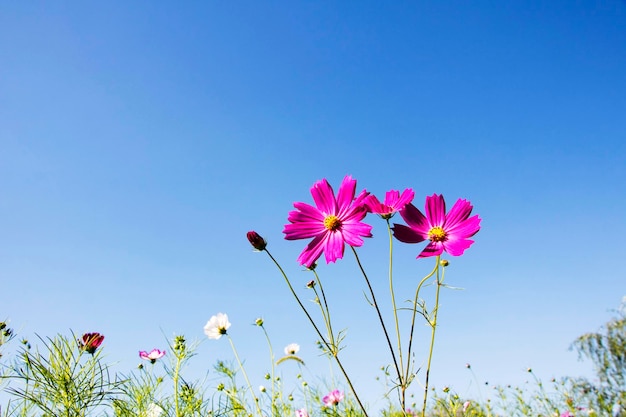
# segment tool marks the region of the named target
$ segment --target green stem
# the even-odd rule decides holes
[[[397,307],[395,299],[395,294],[393,286],[393,237],[392,230],[389,219],[386,219],[389,237],[389,286],[394,317],[396,333],[400,367],[401,369],[404,363],[402,354],[401,337],[399,326],[399,321],[397,311]],[[404,377],[404,370],[400,369],[400,379],[399,383],[401,388],[400,395],[401,409],[406,411],[406,398],[405,398],[407,386],[407,381]]]
[[[431,326],[431,338],[425,379],[423,407],[422,412],[422,417],[426,417],[426,409],[431,365],[434,348],[435,335],[437,324],[437,317],[438,313],[440,289],[442,284],[442,280],[439,275],[440,256],[436,256],[436,265],[435,269],[436,273],[436,290],[435,305],[433,309],[433,315],[429,322]]]
[[[334,334],[331,323],[330,312],[324,290],[320,279],[316,271],[314,269],[313,272],[316,278],[316,281],[319,287],[322,297],[323,307],[320,302],[320,307],[322,311],[323,318],[326,326],[330,344],[334,349],[332,353],[334,354],[338,353],[339,348],[336,344]],[[314,289],[315,292],[317,296],[317,291]]]
[[[381,325],[390,351],[397,375],[399,381],[401,382],[403,378],[398,365],[393,347],[380,310],[376,301],[375,295],[373,289],[362,265],[355,249],[353,246],[350,246],[355,256],[358,265],[364,277],[372,298],[372,303],[375,308]]]
[[[301,301],[294,289],[286,274],[280,265],[267,249],[264,250],[280,271],[288,286],[291,292],[309,321],[318,335],[321,341],[329,351],[331,351],[331,347],[320,331],[318,327]],[[367,412],[358,395],[349,377],[338,356],[338,350],[333,356],[351,390],[365,417],[368,417]]]
[[[174,390],[175,413],[176,417],[180,417],[181,415],[179,404],[179,376],[182,360],[181,354],[176,354],[176,363],[173,376]]]
[[[259,401],[255,394],[249,379],[241,361],[239,357],[236,349],[230,335],[226,334],[238,364],[243,374],[249,389],[252,394],[255,405],[258,413],[260,417],[264,417],[260,408]]]
[[[410,380],[409,374],[411,373],[411,356],[415,323],[417,312],[417,305],[419,298],[419,293],[423,285],[429,278],[433,276],[438,269],[439,262],[433,270],[426,276],[421,280],[416,289],[413,303],[413,307],[411,324],[409,337],[409,341],[407,353],[407,363],[405,379],[406,381]]]
[[[275,402],[275,365],[273,349],[269,336],[262,323],[260,326],[262,329],[266,338],[268,345],[270,356],[271,364],[271,400],[272,414],[273,416],[276,409]]]

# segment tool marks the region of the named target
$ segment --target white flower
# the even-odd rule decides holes
[[[284,351],[286,355],[294,355],[300,350],[300,346],[299,345],[295,343],[291,343],[285,347]]]
[[[210,339],[219,339],[223,335],[227,333],[227,329],[232,325],[228,320],[228,316],[222,313],[218,313],[217,315],[212,316],[204,327],[204,332],[208,337]]]
[[[158,417],[162,414],[163,410],[161,407],[154,403],[152,403],[147,407],[146,417]]]

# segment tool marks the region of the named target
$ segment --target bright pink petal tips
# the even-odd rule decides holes
[[[384,202],[383,204],[373,195],[368,196],[365,203],[369,211],[379,215],[384,219],[389,219],[397,212],[404,209],[407,204],[411,203],[414,197],[414,191],[411,189],[405,189],[401,194],[395,190],[387,191]]]
[[[425,210],[426,216],[410,203],[400,213],[409,226],[394,225],[394,236],[399,240],[406,243],[417,243],[424,239],[430,242],[418,256],[420,258],[441,255],[444,251],[453,256],[459,256],[475,242],[469,238],[476,234],[480,229],[480,219],[477,215],[469,217],[473,208],[469,201],[460,198],[448,213],[446,213],[446,204],[442,195],[434,194],[426,198]]]
[[[371,237],[371,226],[361,222],[367,213],[365,203],[368,193],[363,190],[355,199],[356,187],[356,181],[350,176],[346,176],[342,182],[336,197],[330,184],[325,179],[315,183],[311,189],[311,193],[316,207],[300,202],[293,203],[296,210],[290,212],[288,216],[289,224],[285,225],[283,232],[286,240],[313,238],[299,256],[298,262],[310,269],[323,253],[328,264],[342,258],[346,242],[350,246],[361,246],[363,242],[362,237]]]

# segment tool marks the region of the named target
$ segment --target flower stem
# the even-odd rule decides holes
[[[426,276],[421,280],[416,289],[413,303],[413,307],[411,324],[409,337],[409,341],[407,353],[407,365],[405,379],[407,382],[411,379],[409,375],[411,372],[411,367],[410,365],[414,331],[415,327],[415,323],[420,290],[424,283],[437,272],[439,264],[438,260],[435,268]],[[422,311],[423,316],[424,315],[424,311]],[[421,308],[424,309],[424,307]]]
[[[426,408],[429,384],[429,380],[432,358],[433,354],[438,312],[440,291],[443,277],[440,278],[439,269],[440,271],[440,256],[436,256],[436,265],[435,269],[436,273],[436,290],[435,305],[432,312],[432,319],[428,320],[431,327],[431,338],[425,378],[423,407],[422,412],[422,417],[426,417]]]
[[[260,408],[259,401],[255,394],[249,379],[241,361],[239,357],[236,349],[230,335],[226,334],[230,343],[232,349],[239,366],[243,374],[249,389],[252,394],[255,405],[260,417],[263,417],[263,414]]]
[[[313,270],[317,283],[319,286],[322,297],[323,307],[320,301],[320,306],[323,318],[326,326],[330,344],[333,348],[333,355],[338,352],[339,348],[335,340],[334,334],[331,323],[330,312],[324,290],[320,279],[316,271]],[[317,291],[314,289],[315,292],[317,296]]]
[[[321,341],[329,351],[331,351],[331,347],[320,331],[318,327],[298,296],[286,274],[280,265],[266,248],[264,250],[280,271],[288,286],[292,294],[305,314],[311,324],[318,335]],[[367,412],[356,391],[349,377],[338,356],[338,349],[333,355],[335,360],[346,380],[355,398],[365,417],[368,417]]]
[[[397,375],[398,379],[402,384],[402,375],[396,359],[395,353],[379,307],[376,301],[375,295],[372,287],[365,271],[361,263],[357,253],[354,247],[350,246],[354,254],[357,261],[359,267],[364,277],[370,292],[372,299],[372,303],[375,308],[380,322],[385,336],[386,338],[395,368]]]
[[[395,294],[393,286],[393,237],[392,230],[389,219],[386,219],[389,237],[389,287],[395,324],[395,329],[397,337],[397,342],[399,358],[400,368],[403,367],[403,360],[401,342],[401,336],[399,326],[399,322],[395,298]],[[401,411],[406,409],[406,390],[408,387],[407,381],[404,377],[404,370],[402,369],[401,368],[399,378]]]

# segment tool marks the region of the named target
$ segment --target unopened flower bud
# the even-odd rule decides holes
[[[449,265],[449,261],[444,259],[440,260],[440,265],[444,267],[448,266]]]
[[[306,284],[307,288],[314,288],[316,284],[314,280],[311,280]]]
[[[247,238],[251,245],[257,250],[262,251],[266,248],[267,244],[267,243],[257,232],[253,231],[249,231],[247,234]]]
[[[271,378],[271,377],[269,373],[266,373],[264,376],[265,379],[268,380]]]
[[[267,392],[266,391],[266,390],[265,386],[261,385],[259,387],[259,391],[263,393]]]
[[[447,386],[446,385],[443,389],[443,390],[444,393],[448,393],[450,390],[451,389]]]
[[[260,317],[255,320],[255,325],[260,327],[263,326],[264,322],[262,318]]]
[[[219,391],[223,391],[225,387],[223,383],[219,383],[217,387],[218,392]]]
[[[466,363],[465,367],[468,369],[472,368],[470,367],[472,366],[468,363]]]

